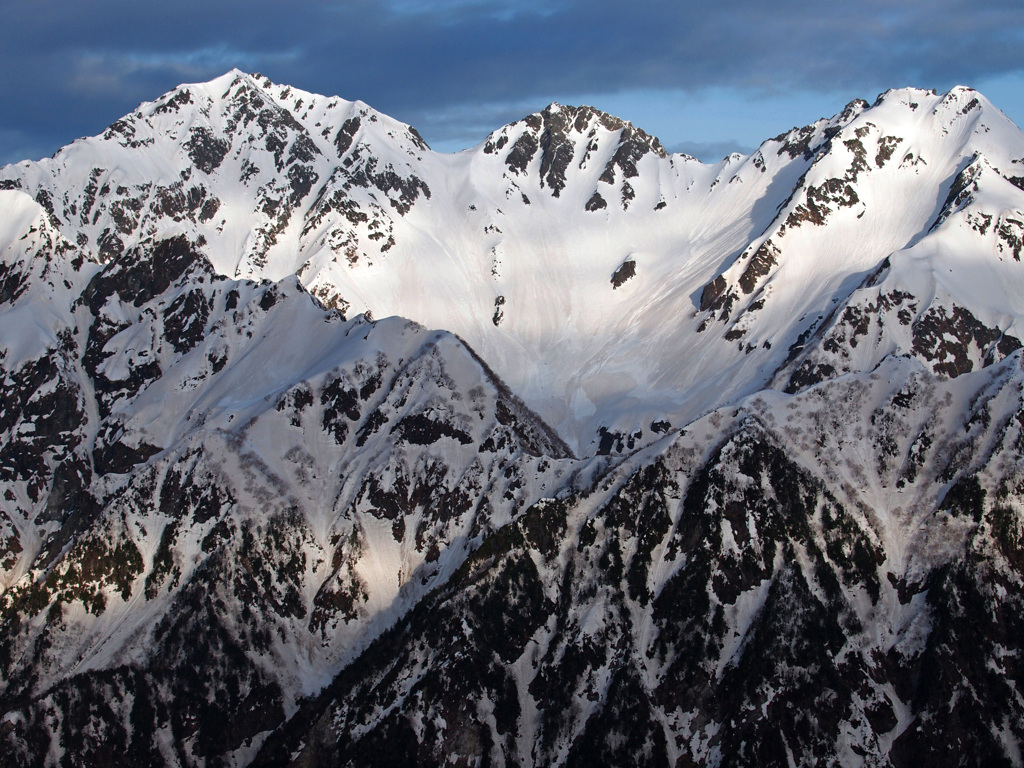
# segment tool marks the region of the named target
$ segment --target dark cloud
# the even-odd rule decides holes
[[[762,96],[796,90],[869,95],[890,86],[914,85],[941,88],[1020,70],[1024,27],[1019,1],[917,0],[857,0],[835,4],[814,0],[713,2],[578,0],[491,0],[296,2],[249,0],[139,2],[43,0],[35,3],[6,4],[0,38],[0,156],[9,159],[30,145],[47,154],[78,135],[96,132],[143,100],[152,99],[181,82],[210,79],[235,66],[305,89],[365,101],[377,108],[446,139],[462,134],[473,144],[488,119],[526,103],[538,109],[548,95],[668,89],[697,92],[714,86]]]

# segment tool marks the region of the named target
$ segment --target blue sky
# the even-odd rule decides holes
[[[0,0],[0,163],[45,156],[79,136],[98,133],[117,118],[183,82],[205,81],[235,67],[310,91],[360,100],[417,127],[434,149],[452,152],[480,142],[491,130],[553,102],[592,105],[619,116],[660,137],[667,148],[711,160],[735,150],[745,151],[789,128],[837,113],[852,98],[872,99],[886,88],[909,86],[946,90],[957,83],[978,88],[1021,126],[1024,122],[1024,13],[1020,0],[850,0],[841,3],[801,0],[710,2],[591,0],[363,0],[310,2],[270,0],[39,0],[28,4]]]

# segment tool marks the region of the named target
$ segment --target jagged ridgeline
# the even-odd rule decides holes
[[[15,766],[737,765],[1022,765],[1024,690],[1024,370],[1019,319],[1024,317],[1024,136],[976,91],[892,91],[711,165],[674,153],[632,124],[589,108],[552,104],[455,155],[434,154],[414,130],[360,103],[311,94],[236,71],[209,83],[183,86],[45,160],[0,168],[0,764]]]

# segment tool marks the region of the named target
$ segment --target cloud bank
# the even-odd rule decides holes
[[[97,0],[88,3],[47,0],[7,5],[0,42],[0,161],[34,148],[48,154],[78,135],[97,133],[114,119],[182,82],[208,80],[235,66],[308,90],[366,101],[376,108],[418,126],[430,141],[474,143],[504,122],[541,107],[551,98],[583,94],[614,95],[636,91],[699,94],[713,88],[766,105],[795,93],[872,96],[885,88],[907,85],[941,88],[1023,72],[1024,18],[1018,0],[983,2],[960,0],[858,0],[837,4],[797,0],[785,3],[739,0],[731,3],[654,0],[629,4],[607,0],[519,0],[413,0],[279,3],[268,0],[175,1],[155,3]],[[726,146],[732,137],[711,136],[661,137],[669,142]]]

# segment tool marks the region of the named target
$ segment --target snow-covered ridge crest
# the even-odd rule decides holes
[[[964,255],[994,251],[997,259],[1014,250],[1015,196],[1024,178],[1024,140],[1016,127],[980,94],[960,87],[943,94],[911,89],[887,91],[872,104],[857,99],[836,115],[766,141],[751,156],[732,156],[710,166],[664,151],[659,141],[631,124],[588,107],[552,106],[492,133],[473,149],[450,156],[431,152],[413,130],[358,102],[322,97],[235,70],[207,84],[184,85],[116,122],[101,136],[76,142],[49,160],[0,168],[0,184],[19,187],[52,211],[64,234],[101,262],[153,236],[202,236],[215,271],[231,276],[275,279],[292,274],[322,302],[347,314],[398,315],[459,334],[581,454],[648,441],[659,434],[654,423],[679,425],[727,400],[759,389],[884,260],[920,242],[942,217],[943,205],[976,155],[1007,179],[997,225],[971,238],[943,237]],[[1008,262],[1002,278],[1011,291],[1019,277]],[[1005,331],[1015,322],[1007,316],[995,324]],[[1001,247],[991,234],[1006,231]]]

